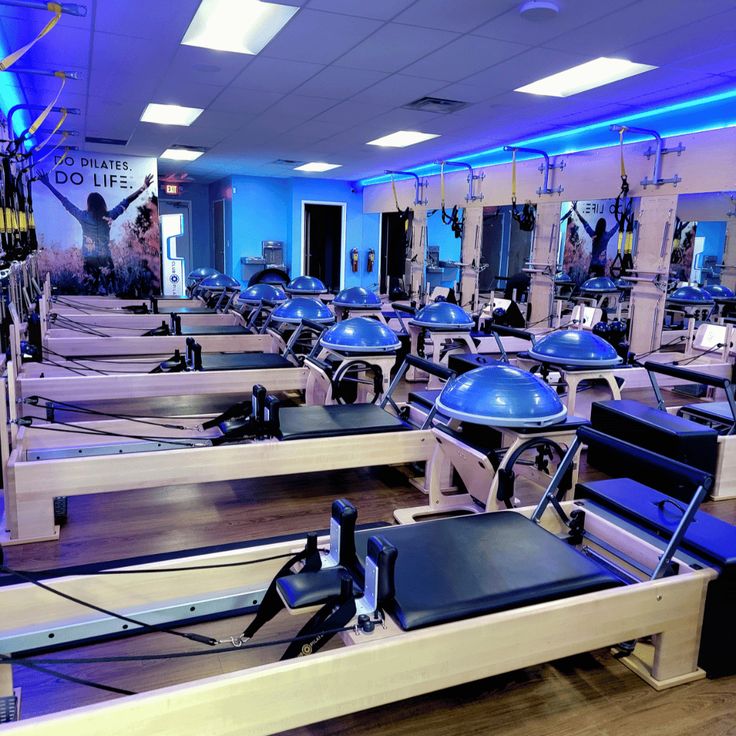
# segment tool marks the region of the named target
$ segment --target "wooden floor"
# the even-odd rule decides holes
[[[290,732],[301,736],[331,734],[374,734],[382,736],[464,734],[595,736],[645,733],[649,736],[723,736],[736,733],[736,677],[702,681],[657,694],[604,650],[488,679]],[[393,509],[422,503],[422,495],[407,482],[408,469],[374,468],[228,483],[70,498],[70,519],[59,542],[6,548],[6,565],[30,570],[253,539],[326,527],[332,499],[349,497],[359,508],[359,522],[391,522]],[[132,690],[143,690],[230,671],[244,664],[238,655],[222,655],[168,663],[112,665],[104,664],[64,668],[70,673]],[[19,671],[16,680],[23,690],[23,714],[25,718],[116,697],[44,675]],[[197,645],[162,635],[148,635],[74,650],[84,656],[179,651]],[[205,634],[229,635],[243,629],[243,620],[230,620],[190,627]],[[705,506],[719,517],[736,522],[736,500]],[[267,638],[289,632],[289,620],[272,624],[262,637]],[[279,656],[261,650],[251,662]],[[248,703],[243,703],[243,718],[247,725]],[[360,688],[359,681],[347,686]]]

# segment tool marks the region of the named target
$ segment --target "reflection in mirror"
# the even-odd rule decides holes
[[[510,300],[516,294],[516,301],[527,302],[530,278],[523,270],[529,261],[531,254],[533,232],[522,230],[517,221],[512,218],[511,205],[510,206],[484,207],[481,265],[482,269],[479,275],[479,289],[481,296],[489,300],[496,294]]]
[[[427,249],[425,261],[426,288],[429,302],[439,296],[445,297],[450,301],[456,301],[456,295],[459,288],[462,239],[462,229],[456,225],[463,222],[464,216],[464,211],[461,207],[456,213],[457,223],[450,222],[450,211],[444,218],[442,210],[428,210],[427,215]]]
[[[392,211],[382,213],[381,220],[380,286],[380,293],[389,295],[391,299],[402,300],[407,298],[408,281],[406,277],[408,265],[407,260],[410,249],[410,241],[412,233],[412,213]]]

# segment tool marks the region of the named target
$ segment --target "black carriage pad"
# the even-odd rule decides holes
[[[181,330],[181,335],[186,336],[213,335],[232,335],[249,334],[249,330],[242,325],[236,324],[231,325],[212,325],[198,326],[182,325]]]
[[[391,527],[381,531],[381,536],[398,549],[395,573],[395,597],[389,608],[403,629],[408,630],[530,605],[610,588],[622,584],[618,579],[578,551],[516,511],[486,513]],[[358,560],[364,561],[370,532],[357,532],[356,539]]]
[[[670,538],[681,521],[684,505],[675,502],[668,496],[629,478],[621,478],[579,483],[576,489],[576,497],[590,499],[611,509],[620,516],[629,519],[666,539]],[[719,567],[736,566],[736,527],[699,509],[684,534],[681,548]]]
[[[159,306],[157,312],[159,314],[216,314],[216,309],[208,307],[204,305],[199,306]]]
[[[441,389],[437,389],[433,390],[419,390],[413,391],[408,394],[408,401],[409,403],[426,410],[431,410],[433,407],[436,400],[441,393]]]
[[[727,401],[720,402],[705,402],[683,406],[678,409],[678,416],[690,418],[694,421],[712,422],[718,424],[722,424],[733,425],[734,419],[731,409]]]
[[[671,459],[710,473],[716,471],[718,432],[703,425],[632,400],[624,400],[594,402],[591,409],[591,425],[596,430]],[[596,450],[587,454],[589,463],[605,472],[610,460],[607,452],[600,453]],[[645,480],[649,486],[660,488],[659,484]],[[618,470],[625,466],[618,465]]]
[[[462,374],[477,368],[498,364],[500,361],[489,356],[481,354],[476,354],[469,353],[465,354],[453,354],[448,357],[448,367],[458,375]]]
[[[585,418],[568,415],[560,422],[542,427],[535,426],[527,427],[516,427],[512,429],[521,434],[525,434],[540,433],[545,435],[549,434],[552,435],[558,432],[567,432],[574,431],[591,423]]]
[[[294,364],[290,362],[282,355],[275,353],[202,353],[202,371],[209,371],[274,369],[283,368],[294,368]]]
[[[386,410],[372,404],[356,404],[352,405],[312,406],[285,407],[279,411],[279,438],[285,441],[291,440],[381,433],[410,430],[411,426]]]

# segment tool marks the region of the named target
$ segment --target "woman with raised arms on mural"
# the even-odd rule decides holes
[[[39,178],[49,189],[67,210],[79,223],[82,229],[82,249],[85,277],[91,282],[89,286],[93,293],[109,293],[114,290],[114,267],[110,245],[110,234],[112,222],[122,215],[126,210],[153,182],[153,175],[149,174],[145,177],[143,185],[126,197],[110,210],[103,196],[97,192],[92,192],[87,196],[87,210],[80,209],[52,185],[46,174]]]
[[[606,219],[602,217],[598,219],[594,230],[577,209],[577,202],[572,202],[572,209],[591,239],[591,259],[589,272],[591,276],[604,276],[606,272],[608,243],[613,235],[618,232],[619,227],[617,223],[610,229],[606,231]]]

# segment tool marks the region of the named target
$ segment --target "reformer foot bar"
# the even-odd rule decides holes
[[[249,734],[271,734],[559,658],[615,645],[628,654],[621,661],[657,690],[703,678],[701,636],[704,608],[718,607],[721,617],[734,615],[732,598],[711,599],[709,585],[731,572],[733,560],[719,568],[696,557],[693,533],[702,522],[733,528],[696,510],[713,478],[707,474],[584,427],[567,456],[570,462],[580,443],[634,455],[639,466],[663,469],[692,495],[685,509],[664,527],[651,518],[651,497],[606,498],[589,483],[586,500],[558,502],[559,470],[537,507],[356,532],[356,509],[347,501],[333,503],[330,537],[278,543],[170,559],[135,566],[142,570],[162,569],[157,575],[47,574],[42,577],[53,589],[162,625],[184,626],[183,605],[218,600],[220,614],[241,610],[248,599],[259,602],[258,612],[242,633],[220,641],[221,651],[237,651],[241,662],[247,662],[249,642],[258,645],[258,628],[283,610],[309,616],[279,661],[7,726],[8,733],[127,736],[135,731],[170,736],[235,736],[246,727]],[[11,581],[3,590],[4,614],[0,622],[0,651],[8,657],[43,648],[52,632],[57,643],[69,647],[121,629],[120,621],[79,607],[31,584]],[[252,565],[218,568],[207,575],[177,568],[238,562]],[[329,651],[318,651],[336,634],[343,644]],[[668,496],[647,490],[659,503],[668,504]],[[707,630],[718,622],[706,618],[706,635],[719,633]],[[285,566],[280,555],[295,555]]]
[[[244,444],[218,444],[232,433],[226,419],[207,432],[196,435],[197,419],[182,420],[183,429],[161,428],[157,430],[124,420],[86,422],[65,426],[25,421],[18,431],[17,445],[11,450],[7,464],[4,529],[10,530],[4,544],[58,539],[59,529],[54,523],[53,498],[143,489],[184,484],[214,482],[350,468],[419,462],[428,460],[433,443],[430,427],[435,411],[417,414],[398,406],[392,397],[398,383],[396,378],[380,404],[287,407],[279,410],[276,402],[267,399],[265,389],[258,392],[261,396],[241,437]],[[409,355],[406,362],[447,379],[453,375],[445,368]]]

